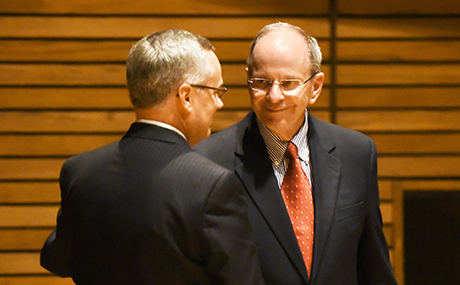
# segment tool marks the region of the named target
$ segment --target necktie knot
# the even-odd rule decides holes
[[[295,144],[291,142],[289,142],[289,143],[286,150],[285,155],[288,160],[287,171],[287,176],[291,176],[293,172],[294,173],[301,174],[306,177],[305,172],[303,171],[301,162],[298,154],[298,150]]]
[[[288,158],[290,162],[298,158],[298,151],[296,145],[291,142],[289,142],[289,143],[286,150],[285,154],[287,158]]]

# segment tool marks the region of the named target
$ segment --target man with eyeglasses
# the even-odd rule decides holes
[[[256,237],[256,243],[265,283],[275,285],[320,284],[325,285],[396,284],[389,259],[388,248],[383,234],[377,180],[377,155],[373,141],[365,135],[317,119],[308,112],[308,106],[315,103],[321,92],[325,76],[320,67],[322,56],[317,42],[298,27],[285,23],[274,23],[263,28],[252,43],[247,69],[248,85],[253,110],[240,122],[222,131],[216,133],[196,146],[196,150],[227,168],[235,171],[245,187],[249,208],[249,215]]]
[[[74,156],[65,162],[61,172],[60,181],[62,201],[57,220],[57,228],[48,238],[41,252],[41,266],[62,277],[72,277],[75,283],[87,285],[168,284],[263,284],[252,231],[248,217],[243,188],[235,173],[207,159],[190,148],[209,135],[213,114],[223,106],[221,99],[225,92],[220,63],[209,40],[182,30],[168,30],[144,37],[131,48],[127,61],[127,78],[129,93],[137,119],[121,140],[94,150]]]

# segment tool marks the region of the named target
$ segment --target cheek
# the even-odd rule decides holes
[[[309,104],[309,97],[305,96],[302,101],[302,105],[306,108]]]
[[[253,107],[253,108],[257,108],[262,104],[264,99],[263,98],[262,96],[257,96],[251,95],[251,103]]]
[[[298,96],[300,97],[296,98],[297,102],[297,104],[303,108],[306,108],[309,103],[310,95],[308,92],[303,92],[302,96]]]
[[[213,119],[217,110],[217,109],[214,104],[208,104],[205,106],[203,106],[202,112],[204,117],[205,115],[206,117],[204,119],[209,122],[212,122]]]

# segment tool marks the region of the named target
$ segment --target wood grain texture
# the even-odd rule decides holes
[[[274,17],[169,17],[165,16],[153,17],[74,17],[58,16],[54,17],[38,16],[0,16],[0,37],[16,39],[21,38],[27,39],[34,38],[48,39],[52,38],[69,39],[138,39],[155,32],[173,28],[185,29],[211,39],[217,38],[232,39],[252,39],[264,25],[279,21],[291,23],[303,27],[312,35],[319,38],[328,37],[330,30],[329,21],[325,18]]]
[[[428,1],[350,1],[300,1],[186,0],[154,1],[88,0],[65,1],[57,0],[15,0],[0,3],[0,161],[0,285],[44,285],[73,284],[69,278],[57,278],[39,266],[39,251],[47,235],[54,228],[60,200],[58,180],[61,166],[69,156],[98,147],[119,139],[135,119],[126,87],[125,61],[131,45],[145,35],[168,28],[183,28],[210,38],[222,63],[224,84],[230,88],[224,99],[224,108],[216,113],[211,130],[216,132],[235,123],[245,116],[251,107],[246,81],[245,63],[252,39],[264,25],[279,21],[285,21],[299,26],[318,39],[323,53],[323,69],[326,81],[322,94],[309,111],[318,118],[363,132],[374,140],[378,149],[379,184],[384,233],[390,247],[390,255],[399,283],[404,284],[401,191],[421,190],[458,191],[460,175],[460,36],[460,2],[452,0]]]
[[[0,11],[2,13],[63,14],[104,14],[115,15],[120,14],[127,15],[163,15],[168,14],[185,16],[196,15],[210,15],[214,14],[240,16],[241,15],[248,15],[252,16],[272,14],[283,15],[289,14],[302,16],[328,13],[329,9],[330,1],[319,1],[321,2],[295,0],[287,2],[282,2],[274,0],[268,0],[263,2],[242,0],[221,0],[207,1],[195,0],[191,1],[185,0],[151,1],[134,0],[128,2],[120,0],[100,0],[96,1],[86,0],[76,0],[69,3],[58,0],[19,0],[15,1],[2,3]]]

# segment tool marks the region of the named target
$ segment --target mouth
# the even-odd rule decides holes
[[[265,107],[265,108],[268,112],[275,113],[282,112],[288,109],[289,108],[277,108]]]

